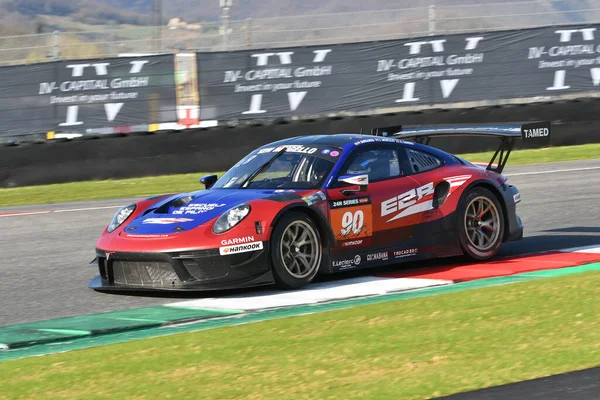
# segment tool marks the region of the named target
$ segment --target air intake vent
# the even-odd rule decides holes
[[[414,173],[421,172],[433,169],[438,167],[442,164],[440,160],[428,154],[418,151],[412,150],[408,150],[409,159],[411,167]]]

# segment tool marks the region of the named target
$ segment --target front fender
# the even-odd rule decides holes
[[[315,222],[323,239],[323,243],[324,247],[332,247],[335,243],[335,236],[327,217],[324,215],[321,204],[326,204],[326,200],[309,206],[304,202],[299,201],[299,202],[292,203],[287,205],[280,210],[273,219],[271,223],[271,227],[274,227],[279,221],[284,214],[293,210],[303,212],[310,216]]]

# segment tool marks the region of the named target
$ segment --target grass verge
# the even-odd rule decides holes
[[[199,178],[204,175],[211,174],[211,172],[201,173],[191,174],[169,175],[128,179],[76,182],[57,184],[0,189],[0,206],[7,206],[41,204],[48,204],[62,202],[123,198],[192,191],[202,189],[203,185],[199,182]]]
[[[220,398],[284,399],[313,398],[344,399],[380,398],[413,399],[429,398],[600,365],[600,303],[589,300],[596,298],[600,284],[600,273],[594,272],[381,304],[171,336],[1,363],[0,368],[0,398]]]
[[[583,160],[600,158],[600,143],[580,145],[575,146],[549,147],[538,149],[516,150],[511,152],[507,166],[537,164],[541,164],[545,163]],[[488,162],[492,157],[495,152],[484,152],[482,153],[475,153],[463,154],[460,156],[470,161],[479,161]]]
[[[198,190],[204,188],[198,181],[200,176],[212,173],[210,172],[197,172],[199,173],[116,180],[92,181],[60,184],[0,189],[0,206],[7,206],[41,204],[76,201],[131,197]],[[512,151],[508,164],[509,166],[539,163],[566,161],[600,158],[600,144],[589,144],[578,146],[554,147],[539,149]],[[475,153],[462,155],[468,160],[486,162],[491,159],[493,152]],[[212,172],[220,175],[223,172]]]

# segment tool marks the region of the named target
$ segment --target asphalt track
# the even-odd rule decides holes
[[[0,208],[0,283],[0,326],[46,319],[125,309],[173,302],[173,297],[130,296],[98,293],[87,288],[87,283],[97,274],[95,266],[89,264],[94,256],[94,246],[98,237],[118,207],[128,203],[131,199],[112,200],[20,207]],[[562,248],[600,244],[600,158],[595,160],[516,167],[507,167],[505,172],[511,182],[519,187],[523,200],[519,207],[519,213],[525,226],[525,238],[519,242],[505,244],[498,256],[512,256]],[[373,274],[373,270],[341,274],[329,279],[342,279],[352,276]],[[412,264],[410,268],[451,263],[452,259]],[[392,270],[410,267],[406,264],[395,266]],[[24,214],[6,215],[13,212]]]
[[[494,400],[517,399],[542,400],[598,400],[600,397],[600,367],[571,372],[562,374],[489,388],[437,398],[437,400]]]

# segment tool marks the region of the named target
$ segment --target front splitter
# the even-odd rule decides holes
[[[126,293],[130,293],[134,292],[139,293],[174,293],[213,292],[267,286],[275,284],[275,280],[271,271],[257,277],[244,281],[220,283],[216,284],[199,284],[191,283],[184,286],[166,287],[136,286],[127,285],[109,284],[103,282],[100,275],[97,276],[88,283],[88,288],[92,289],[99,292],[109,292],[116,293],[121,292]]]

